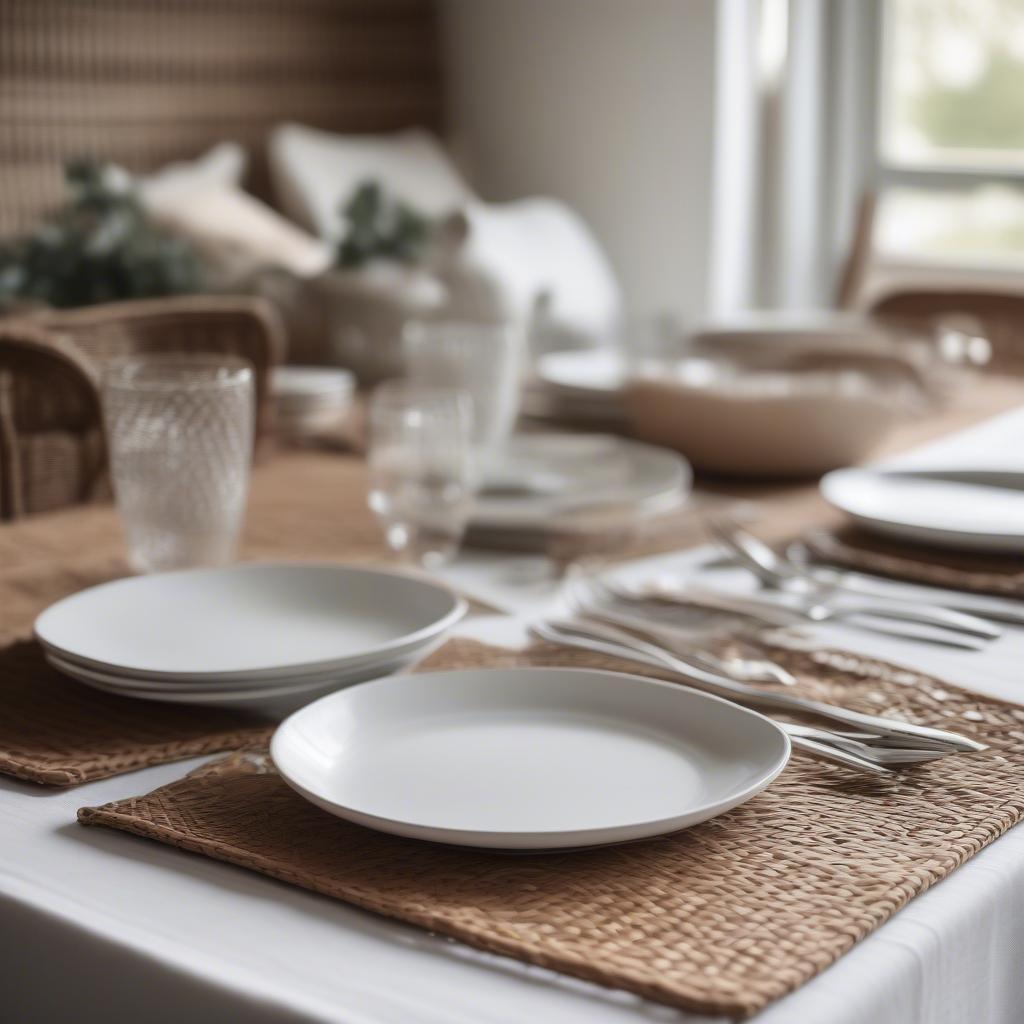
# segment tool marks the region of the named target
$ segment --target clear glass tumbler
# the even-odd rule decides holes
[[[131,357],[111,362],[104,376],[102,387],[111,476],[133,566],[143,572],[223,564],[233,558],[247,498],[254,428],[254,373],[247,360],[226,355],[168,354]]]
[[[403,336],[403,357],[409,380],[426,386],[455,388],[466,392],[473,403],[473,443],[480,454],[486,456],[505,443],[514,426],[520,409],[525,336],[515,325],[449,321],[413,321],[406,326]]]
[[[471,512],[477,483],[471,442],[472,406],[469,396],[460,390],[423,387],[398,380],[378,387],[370,402],[368,462],[370,481],[369,504],[383,525],[388,545],[395,551],[426,566],[442,565],[456,555]]]

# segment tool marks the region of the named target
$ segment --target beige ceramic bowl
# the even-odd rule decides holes
[[[689,387],[657,380],[636,380],[627,385],[626,400],[632,435],[640,440],[676,449],[685,455],[698,471],[753,477],[793,477],[817,475],[835,468],[855,464],[868,457],[907,414],[887,396],[850,396],[839,399],[827,394],[806,394],[781,397],[733,394],[721,390]]]

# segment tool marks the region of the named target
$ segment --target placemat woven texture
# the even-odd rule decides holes
[[[734,1016],[751,1015],[817,974],[901,907],[1020,820],[1024,812],[1024,709],[975,696],[918,673],[843,652],[772,650],[800,677],[799,692],[855,708],[945,726],[983,737],[992,748],[878,780],[797,756],[770,788],[739,808],[675,836],[593,851],[520,857],[445,847],[384,835],[335,819],[298,796],[277,776],[264,751],[236,753],[145,796],[79,811],[80,822],[118,828],[255,870],[375,912],[416,924],[475,946],[693,1011]],[[523,664],[623,667],[621,663],[541,646],[519,653],[456,639],[437,652],[422,668]]]
[[[1015,597],[1024,597],[1024,555],[1015,555],[1003,552],[988,554],[959,552],[905,544],[870,535],[851,527],[833,531],[816,531],[802,538],[812,552],[828,561],[852,569],[908,581],[959,590]]]
[[[264,740],[273,728],[265,721],[246,713],[133,700],[102,693],[67,678],[47,664],[40,646],[30,638],[34,616],[49,604],[71,592],[125,575],[129,569],[120,556],[105,555],[61,564],[45,561],[7,567],[0,577],[0,773],[50,786],[69,786],[157,764],[233,749]]]
[[[48,665],[37,642],[18,641],[0,650],[0,772],[33,782],[54,786],[68,786],[174,760],[239,748],[268,738],[272,729],[266,721],[238,712],[132,700],[102,693],[70,680]]]

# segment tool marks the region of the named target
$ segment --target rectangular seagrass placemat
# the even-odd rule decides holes
[[[43,785],[69,786],[149,766],[208,753],[231,750],[267,739],[273,729],[265,720],[232,711],[128,699],[102,693],[67,678],[46,663],[41,647],[34,641],[18,641],[0,649],[0,772]]]
[[[266,721],[236,712],[126,699],[93,690],[62,675],[48,664],[39,645],[30,638],[33,618],[45,605],[76,590],[127,574],[128,568],[118,556],[106,556],[77,562],[31,564],[4,571],[0,583],[0,772],[43,785],[69,786],[157,764],[231,749],[265,740],[272,730]]]
[[[917,546],[868,534],[855,528],[845,527],[835,530],[813,531],[800,538],[814,555],[838,566],[906,581],[957,590],[1019,598],[1024,597],[1024,555],[1005,552],[971,553]]]
[[[950,758],[879,781],[798,756],[766,791],[725,815],[673,836],[619,847],[523,857],[450,848],[389,836],[335,819],[298,796],[277,776],[264,749],[233,754],[147,795],[79,811],[80,822],[122,829],[247,868],[486,949],[693,1011],[738,1016],[753,1014],[817,974],[912,899],[1024,817],[1024,708],[981,698],[915,672],[843,652],[773,650],[799,677],[799,692],[862,710],[886,713],[969,732],[992,743],[987,752]],[[455,639],[434,655],[422,669],[514,664],[625,667],[620,663],[545,647],[518,653]]]

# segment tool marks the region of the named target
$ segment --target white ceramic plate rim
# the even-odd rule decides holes
[[[626,383],[625,362],[616,352],[604,349],[590,350],[570,350],[547,353],[538,359],[537,376],[542,382],[553,389],[581,397],[586,396],[605,401],[619,394]],[[589,381],[587,374],[590,369]]]
[[[687,695],[686,699],[695,699],[728,707],[738,715],[759,721],[779,742],[781,752],[754,782],[728,796],[689,808],[675,815],[650,821],[566,830],[537,830],[529,832],[464,829],[382,817],[364,810],[348,807],[309,789],[289,774],[287,745],[290,732],[303,717],[316,715],[324,702],[338,699],[338,693],[330,694],[295,711],[278,726],[271,740],[270,753],[276,769],[287,784],[307,800],[338,817],[391,834],[452,845],[505,850],[569,850],[645,839],[681,831],[742,804],[765,789],[785,768],[791,753],[789,736],[771,719],[732,702],[677,684],[624,673],[578,668],[520,668],[516,669],[470,669],[390,677],[362,685],[401,685],[431,678],[492,672],[526,674],[587,674],[618,678],[631,685],[661,688]],[[679,819],[688,819],[687,824],[679,825]]]
[[[155,686],[188,686],[221,685],[237,687],[278,684],[285,679],[303,681],[367,667],[394,656],[414,655],[436,641],[446,629],[440,628],[427,635],[383,653],[376,653],[331,664],[299,669],[269,670],[247,673],[166,673],[123,670],[119,666],[102,664],[68,653],[39,641],[45,652],[66,664],[109,677],[111,681],[122,680],[151,684]]]
[[[235,694],[266,692],[287,688],[295,689],[314,688],[318,685],[370,672],[385,675],[395,671],[394,666],[408,664],[429,652],[431,643],[402,652],[393,652],[388,657],[370,660],[330,671],[307,675],[284,675],[272,679],[256,681],[205,681],[201,682],[155,681],[103,672],[67,660],[54,653],[46,652],[46,659],[56,668],[81,680],[88,679],[129,694],[148,693],[178,694],[182,696],[216,694],[224,696]]]
[[[280,697],[299,696],[339,690],[397,672],[411,663],[412,657],[397,658],[384,663],[364,667],[346,674],[341,674],[309,683],[224,691],[210,691],[140,690],[105,681],[100,677],[74,666],[62,665],[58,659],[48,656],[47,660],[55,668],[79,682],[94,689],[116,696],[165,703],[204,705],[209,704],[221,705],[254,704]]]
[[[660,482],[646,484],[635,479],[622,484],[614,504],[629,504],[638,514],[670,508],[681,503],[689,494],[693,476],[691,465],[682,455],[669,449],[607,434],[597,435],[583,435],[610,439],[615,446],[644,460],[648,468],[662,477]],[[550,518],[613,503],[608,498],[589,500],[570,491],[565,494],[529,496],[517,499],[479,497],[471,519],[471,526],[486,529],[518,529],[550,525]],[[547,434],[529,435],[532,443],[539,443]]]
[[[957,529],[952,527],[943,528],[861,513],[853,510],[842,495],[843,486],[842,475],[860,471],[844,468],[827,473],[820,481],[820,492],[827,502],[869,532],[927,545],[963,551],[1008,551],[1019,552],[1024,541],[1024,525],[1019,533],[988,533]],[[911,476],[916,471],[900,469],[900,476]],[[934,474],[923,468],[920,472],[923,478]]]
[[[224,567],[225,571],[249,568],[285,570],[294,569],[326,568],[353,575],[385,577],[432,590],[450,600],[449,610],[427,625],[392,640],[343,657],[309,662],[292,662],[232,669],[220,672],[164,671],[122,662],[101,662],[65,648],[46,636],[47,618],[51,612],[98,590],[128,586],[141,580],[152,580],[162,575],[179,577],[194,573],[212,573],[218,570],[205,569],[185,570],[145,577],[126,577],[84,589],[56,602],[41,613],[35,620],[34,635],[43,646],[64,659],[97,670],[160,680],[169,678],[229,680],[260,677],[269,678],[287,673],[311,673],[341,669],[371,658],[384,657],[408,647],[425,643],[447,630],[463,617],[468,607],[467,602],[448,587],[423,577],[373,568],[336,563],[308,562],[246,562]]]

